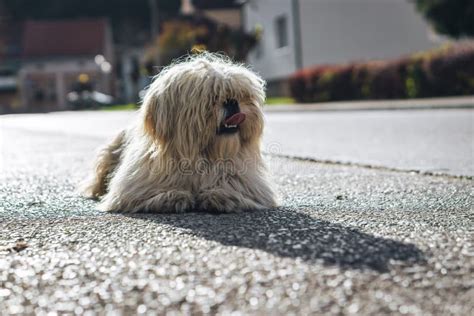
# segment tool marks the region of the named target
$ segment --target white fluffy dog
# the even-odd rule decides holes
[[[229,212],[271,208],[275,206],[274,195],[264,176],[264,167],[260,151],[260,141],[264,124],[262,108],[265,98],[265,82],[257,75],[245,67],[213,54],[205,53],[187,59],[165,68],[154,80],[145,96],[136,121],[127,129],[122,132],[106,147],[99,153],[94,174],[82,187],[83,195],[92,198],[102,198],[98,208],[106,211],[129,212],[182,212],[195,210]]]

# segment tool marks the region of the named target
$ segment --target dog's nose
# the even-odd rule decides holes
[[[240,109],[238,101],[234,99],[230,98],[231,99],[227,99],[223,104],[225,112],[225,116],[226,118],[230,117],[235,114],[240,112]]]

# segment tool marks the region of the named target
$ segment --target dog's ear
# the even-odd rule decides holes
[[[143,107],[143,111],[144,129],[147,134],[155,140],[158,140],[159,143],[163,143],[167,140],[168,136],[168,121],[166,117],[166,110],[164,106],[160,101],[160,98],[156,96],[149,93],[144,99]]]

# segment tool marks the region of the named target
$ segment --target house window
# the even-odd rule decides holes
[[[288,36],[287,17],[283,15],[276,18],[275,22],[276,40],[277,48],[280,48],[288,46]]]

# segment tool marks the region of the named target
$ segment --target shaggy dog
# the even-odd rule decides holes
[[[98,208],[105,211],[128,212],[182,212],[196,210],[230,212],[270,208],[275,206],[274,195],[264,176],[264,167],[260,151],[260,141],[264,124],[262,108],[265,98],[265,82],[257,75],[243,66],[235,64],[225,58],[206,53],[192,57],[165,68],[154,80],[146,94],[136,120],[130,127],[122,132],[99,153],[93,175],[82,187],[83,196],[102,199]]]

